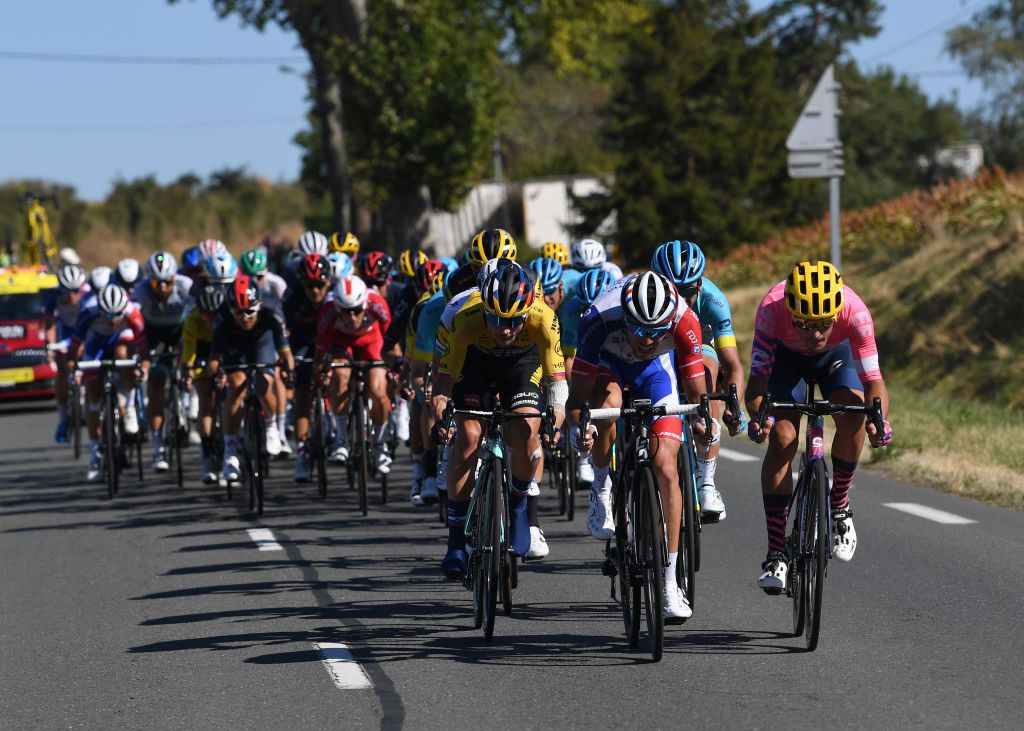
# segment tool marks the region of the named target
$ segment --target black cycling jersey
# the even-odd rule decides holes
[[[261,307],[258,314],[256,323],[251,330],[243,330],[235,321],[233,315],[221,313],[216,322],[211,347],[211,353],[221,355],[231,351],[248,351],[250,344],[264,339],[264,335],[269,333],[272,339],[274,349],[279,352],[289,349],[289,342],[285,333],[284,324],[279,316],[269,308]]]
[[[410,317],[414,308],[421,295],[414,284],[410,282],[403,287],[392,310],[392,319],[384,338],[384,352],[388,351],[397,343],[401,343],[404,350],[406,334]]]

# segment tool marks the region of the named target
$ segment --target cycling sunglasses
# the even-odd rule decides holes
[[[245,317],[251,317],[257,315],[260,309],[260,304],[256,304],[246,309],[240,309],[232,305],[230,308],[233,314]]]
[[[168,288],[172,287],[174,283],[173,280],[166,280],[150,279],[150,284],[151,288],[155,289]]]
[[[363,307],[347,308],[339,307],[340,311],[343,313],[353,317],[365,312],[365,306]]]
[[[659,340],[669,333],[671,325],[656,327],[637,325],[630,323],[626,323],[631,333],[636,337],[640,339],[648,339]]]
[[[826,332],[835,324],[836,320],[832,319],[820,321],[809,321],[794,317],[792,321],[793,326],[801,330],[807,331]]]
[[[698,284],[684,287],[680,287],[678,290],[681,296],[685,299],[689,299],[697,295],[701,290],[701,286]]]
[[[330,281],[325,279],[325,280],[302,280],[302,286],[308,289],[322,289],[330,285]]]
[[[524,325],[528,316],[523,315],[512,317],[501,317],[495,314],[485,312],[485,319],[488,324],[496,328],[502,329],[506,328],[514,330]]]

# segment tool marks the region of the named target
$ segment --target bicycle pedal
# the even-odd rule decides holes
[[[602,575],[610,578],[614,578],[618,576],[618,570],[613,561],[609,558],[606,558],[602,567]]]
[[[782,589],[778,588],[762,588],[765,594],[772,596],[777,596],[782,593]]]

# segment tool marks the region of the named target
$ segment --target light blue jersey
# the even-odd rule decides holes
[[[587,307],[579,297],[574,294],[564,301],[558,311],[562,350],[566,355],[571,356],[575,353],[578,345],[578,335],[580,322]]]
[[[731,309],[728,300],[717,285],[705,276],[702,280],[702,288],[692,309],[697,315],[701,326],[702,334],[703,352],[718,361],[716,349],[726,347],[736,347],[736,340],[732,324]]]
[[[416,333],[414,351],[411,355],[417,360],[430,362],[434,353],[436,339],[441,317],[446,305],[443,293],[439,291],[430,297],[423,305],[416,326]]]

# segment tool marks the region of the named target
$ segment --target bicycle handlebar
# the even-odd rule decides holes
[[[89,370],[97,370],[103,368],[114,368],[133,367],[137,365],[137,360],[133,358],[131,359],[107,359],[84,361],[80,361],[77,365],[78,370],[86,371]]]
[[[762,428],[771,411],[777,409],[798,411],[809,416],[823,416],[844,413],[861,413],[866,415],[868,419],[875,427],[879,434],[884,434],[884,418],[882,414],[881,397],[874,397],[872,405],[860,404],[835,404],[828,400],[816,400],[812,402],[791,402],[773,401],[767,393],[763,398],[756,419],[759,428]]]

